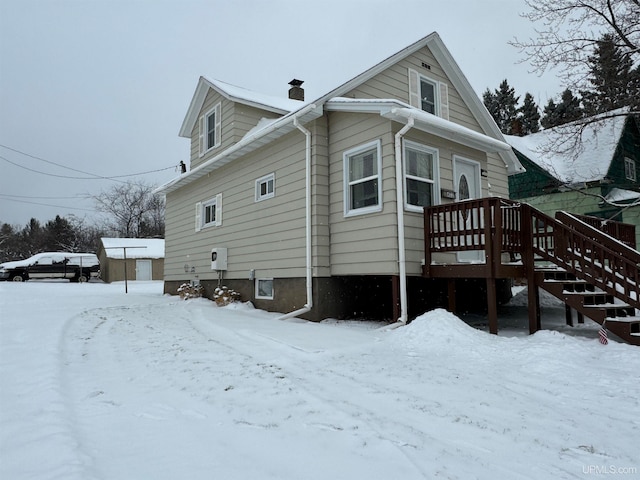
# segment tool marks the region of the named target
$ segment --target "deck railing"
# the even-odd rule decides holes
[[[522,248],[522,237],[520,231],[522,221],[519,203],[509,200],[493,197],[434,206],[425,208],[424,224],[425,236],[425,268],[427,272],[433,260],[433,253],[459,252],[470,251],[484,251],[486,265],[499,263],[503,252],[513,254],[520,252]]]
[[[434,253],[457,252],[473,250],[485,251],[485,275],[495,277],[501,266],[503,253],[521,257],[527,276],[532,275],[537,260],[542,259],[553,263],[635,307],[640,309],[640,253],[621,242],[628,240],[631,228],[618,226],[607,234],[573,216],[560,212],[557,220],[526,204],[498,198],[484,198],[425,208],[424,220],[425,238],[425,275],[429,277]],[[617,234],[623,236],[622,241],[614,238]]]

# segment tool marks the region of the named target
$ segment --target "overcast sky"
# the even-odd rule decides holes
[[[116,182],[95,177],[99,176],[161,184],[178,175],[175,166],[182,160],[188,163],[189,141],[177,135],[200,75],[264,93],[286,97],[290,79],[304,79],[307,100],[315,99],[347,80],[430,33],[437,31],[480,97],[486,88],[495,89],[505,77],[520,96],[529,91],[541,107],[561,92],[561,86],[552,73],[542,77],[529,73],[530,65],[518,63],[522,55],[507,43],[515,37],[534,37],[534,25],[519,16],[527,8],[522,0],[67,0],[0,0],[0,222],[23,226],[33,217],[45,222],[57,216],[75,215],[94,222],[93,202],[85,197],[107,190]]]

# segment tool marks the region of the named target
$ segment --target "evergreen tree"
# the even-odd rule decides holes
[[[542,127],[546,129],[555,127],[560,124],[558,117],[557,106],[553,100],[554,99],[549,99],[547,104],[543,110],[543,115],[541,119],[541,123]]]
[[[519,98],[515,96],[515,90],[509,86],[508,82],[505,78],[497,90],[493,93],[487,89],[483,95],[483,100],[489,112],[492,116],[501,132],[507,134],[513,134],[514,126],[518,119],[517,112],[517,105]]]
[[[584,111],[581,106],[581,99],[573,94],[570,89],[566,89],[561,96],[561,100],[557,105],[551,98],[544,109],[541,123],[544,128],[551,128],[571,122],[580,119],[584,117]]]
[[[45,244],[42,226],[38,220],[33,217],[28,224],[23,229],[20,233],[20,240],[23,246],[23,256],[28,257],[45,250]]]
[[[494,120],[497,122],[499,115],[499,106],[497,100],[497,95],[491,91],[488,87],[483,94],[483,102],[488,111]]]
[[[76,251],[76,234],[70,222],[66,219],[57,215],[56,215],[55,219],[47,222],[44,228],[44,241],[46,250],[55,251],[62,251],[71,252]]]
[[[637,98],[640,94],[639,87],[639,69],[633,69],[632,57],[624,54],[621,48],[617,45],[615,37],[611,34],[605,34],[595,46],[593,55],[588,57],[589,67],[589,82],[592,86],[589,90],[581,92],[586,113],[590,116],[606,112],[626,106],[631,106],[637,102]]]
[[[519,116],[519,121],[521,128],[521,135],[526,135],[540,131],[540,114],[539,109],[533,97],[530,93],[526,93],[524,98],[522,107],[518,108]]]

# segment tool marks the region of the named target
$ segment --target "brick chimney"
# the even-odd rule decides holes
[[[304,101],[304,89],[300,86],[305,82],[297,79],[293,79],[293,80],[289,82],[290,88],[288,93],[289,99],[295,100]]]

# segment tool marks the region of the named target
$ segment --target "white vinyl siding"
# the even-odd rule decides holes
[[[255,196],[255,200],[256,202],[264,200],[271,198],[275,196],[275,176],[272,172],[271,174],[267,175],[256,180],[255,189],[256,187]]]
[[[222,194],[219,194],[205,202],[200,202],[196,203],[195,216],[195,231],[197,232],[206,227],[215,226],[222,226]]]
[[[380,211],[382,209],[381,154],[380,141],[375,141],[344,152],[344,172],[345,216],[357,215]]]
[[[221,103],[218,103],[210,110],[200,117],[199,122],[199,149],[200,157],[212,149],[219,146],[221,143]]]
[[[224,277],[230,279],[247,279],[249,270],[255,270],[255,278],[304,278],[306,274],[305,251],[305,136],[296,130],[260,149],[219,168],[179,190],[167,195],[168,205],[166,217],[168,225],[165,258],[165,277],[168,281],[185,280],[184,264],[194,265],[200,280],[217,279],[217,274],[211,270],[211,247],[228,247],[228,267]],[[194,204],[211,198],[218,193],[222,193],[222,226],[202,228],[194,235]],[[314,264],[328,273],[328,220],[324,220],[318,227],[323,236],[319,240],[314,228],[314,247],[318,246],[318,252],[314,252]],[[266,201],[255,202],[255,180],[268,175],[273,172],[277,178],[276,196]],[[314,156],[327,149],[318,143],[327,138],[326,130],[320,130],[321,134],[314,135]],[[322,196],[314,204],[321,208]],[[314,131],[314,126],[310,124],[306,127]],[[225,116],[224,125],[229,120]]]
[[[411,106],[415,107],[438,116],[449,121],[449,109],[448,88],[447,84],[424,75],[410,68],[408,71],[409,95],[409,99]]]
[[[405,140],[403,153],[404,167],[404,186],[405,208],[412,211],[423,212],[423,207],[433,205],[439,203],[439,154],[438,150],[421,144]]]

